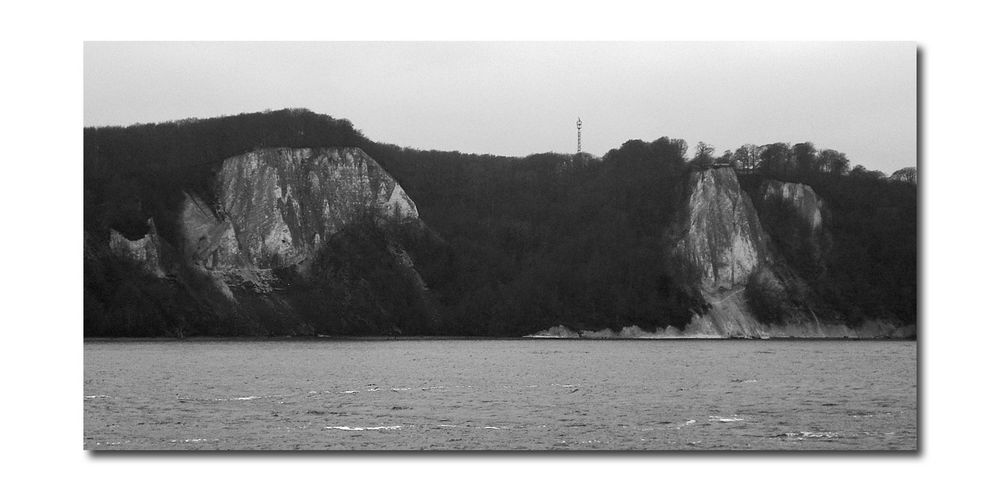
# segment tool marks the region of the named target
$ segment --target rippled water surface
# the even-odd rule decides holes
[[[251,341],[85,342],[84,447],[91,450],[118,449],[404,450],[419,449],[460,450],[915,450],[917,445],[917,365],[916,342],[842,341],[720,341],[444,340],[370,341]]]

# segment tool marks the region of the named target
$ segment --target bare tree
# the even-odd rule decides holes
[[[691,163],[697,166],[706,167],[712,165],[715,161],[713,155],[715,148],[708,144],[700,141],[697,145],[695,155]]]

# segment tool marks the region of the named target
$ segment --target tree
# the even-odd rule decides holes
[[[790,176],[792,168],[792,151],[788,144],[779,142],[770,144],[764,146],[760,153],[760,169],[763,173],[779,177],[786,177]]]
[[[917,171],[916,167],[905,167],[894,172],[889,178],[892,182],[893,181],[903,182],[911,184],[917,184]]]
[[[695,155],[691,162],[694,165],[702,167],[706,167],[712,165],[715,161],[713,154],[715,150],[712,146],[700,141],[697,145]]]
[[[667,137],[662,137],[649,143],[649,148],[653,156],[662,163],[673,165],[684,160],[684,156],[687,151],[687,145],[685,141],[681,139],[671,139]]]
[[[753,144],[744,144],[734,152],[732,160],[737,169],[748,172],[754,171],[758,169],[760,162],[760,147]]]
[[[814,144],[810,142],[802,142],[794,145],[792,149],[796,169],[800,175],[808,175],[817,172],[817,161],[816,150]]]
[[[716,163],[728,164],[732,164],[733,160],[733,152],[727,149],[722,156],[716,159]]]
[[[832,174],[839,175],[843,175],[847,173],[850,167],[849,160],[844,153],[829,149],[824,149],[819,154],[817,158],[817,164],[818,170]]]
[[[886,177],[884,173],[880,171],[874,170],[870,170],[866,169],[863,165],[857,165],[850,171],[849,175],[853,177],[864,179],[869,179],[876,180],[885,179]]]

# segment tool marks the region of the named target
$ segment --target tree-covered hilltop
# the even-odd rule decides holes
[[[131,301],[150,327],[142,332],[113,332],[117,335],[172,335],[177,312],[184,312],[186,334],[243,334],[240,317],[218,312],[221,301],[191,298],[108,257],[105,241],[111,228],[132,239],[145,235],[151,217],[164,241],[178,248],[177,218],[185,190],[213,202],[213,182],[225,158],[269,147],[360,147],[394,177],[418,206],[421,218],[441,240],[356,226],[331,241],[317,266],[330,280],[322,288],[337,295],[323,315],[347,312],[330,334],[386,333],[508,336],[526,334],[556,324],[582,328],[683,326],[706,305],[682,274],[669,268],[664,261],[664,232],[683,205],[685,177],[691,170],[717,165],[732,165],[740,172],[740,183],[761,210],[757,192],[765,179],[809,183],[827,204],[830,247],[816,265],[797,253],[798,232],[782,225],[779,212],[762,213],[763,224],[787,263],[797,270],[827,304],[816,315],[855,323],[873,317],[911,324],[916,319],[917,196],[914,173],[895,173],[892,179],[850,164],[846,156],[833,150],[817,150],[810,144],[746,145],[717,157],[709,144],[699,144],[690,160],[684,140],[629,141],[600,157],[547,153],[520,158],[410,149],[371,141],[345,121],[303,110],[284,110],[208,119],[84,130],[85,295],[85,308],[101,309]],[[396,278],[373,266],[391,260],[381,248],[358,245],[366,237],[381,243],[403,243],[440,309],[439,322],[406,324],[404,301],[386,293],[397,288]],[[363,262],[370,255],[371,265],[349,264],[336,258],[336,250]],[[352,285],[360,285],[361,297],[347,302]],[[311,294],[308,304],[322,302],[322,295]],[[225,332],[205,327],[225,322]],[[203,281],[192,273],[189,284]]]
[[[368,142],[349,122],[299,109],[286,110],[204,119],[195,119],[117,127],[84,128],[84,194],[85,230],[104,233],[111,227],[129,236],[143,235],[148,217],[153,217],[163,235],[170,238],[177,237],[173,225],[184,190],[197,192],[211,202],[214,196],[213,179],[225,158],[261,148],[274,147],[312,148],[338,146],[360,146]]]

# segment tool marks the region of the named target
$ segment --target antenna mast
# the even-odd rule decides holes
[[[582,121],[578,116],[578,120],[576,124],[578,131],[578,137],[577,154],[583,153],[582,152]]]

